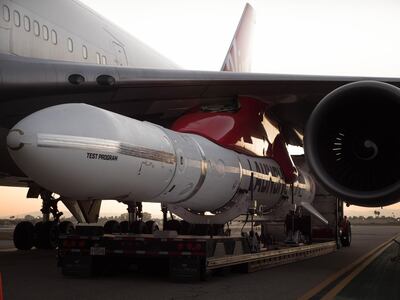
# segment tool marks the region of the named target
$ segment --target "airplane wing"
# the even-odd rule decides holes
[[[226,104],[240,96],[251,96],[268,104],[270,114],[280,125],[286,141],[290,144],[302,146],[301,136],[311,112],[323,97],[336,88],[347,83],[362,80],[377,80],[400,86],[400,78],[380,78],[267,74],[220,72],[173,70],[143,69],[105,66],[53,61],[0,55],[0,125],[3,129],[9,129],[21,119],[34,112],[49,106],[65,103],[87,103],[124,115],[141,120],[145,120],[167,126],[178,117],[191,109],[200,105]]]
[[[286,143],[302,146],[305,127],[315,107],[328,94],[339,87],[351,82],[366,80],[386,82],[398,87],[400,86],[400,78],[381,78],[291,75],[192,71],[127,68],[53,61],[0,55],[0,156],[1,160],[0,175],[0,185],[21,186],[29,186],[30,182],[13,162],[8,153],[6,145],[6,136],[10,128],[23,118],[38,110],[63,103],[85,103],[140,120],[146,120],[168,128],[178,117],[200,106],[233,106],[239,96],[248,96],[264,102],[267,106],[267,113],[278,125]],[[369,94],[364,90],[362,99],[356,99],[361,112],[364,97],[371,114],[371,101],[377,103],[376,110],[379,119],[363,122],[380,133],[383,118],[390,121],[383,124],[386,141],[393,141],[394,146],[384,148],[388,154],[382,155],[397,158],[394,153],[399,141],[393,129],[398,107],[391,99],[396,96],[395,103],[399,102],[396,94],[387,91],[386,100],[376,93]],[[375,173],[380,174],[376,186],[383,186],[388,182],[397,182],[397,166],[395,161],[389,169],[381,164]],[[368,140],[359,148],[368,150],[360,153],[362,159],[373,159],[378,151],[373,148],[374,143]],[[328,167],[340,181],[348,178],[341,175],[345,171],[333,164]],[[340,118],[340,113],[347,109],[342,100],[339,110],[332,116],[325,114],[324,118]],[[369,206],[378,203],[368,199],[374,197],[382,200],[385,196],[372,196],[365,192]],[[382,191],[387,199],[383,205],[397,201],[396,196],[386,197],[386,190]],[[334,148],[327,152],[337,160],[342,158],[333,155],[342,154]],[[308,155],[308,160],[315,160],[315,155]],[[352,113],[357,114],[359,109],[352,108]],[[350,180],[360,177],[358,172]],[[366,205],[364,200],[356,203]],[[392,106],[387,106],[387,99]],[[345,198],[358,199],[354,196]],[[333,133],[341,135],[341,131]],[[332,131],[327,137],[332,137]],[[341,137],[335,136],[339,141]],[[356,89],[361,85],[357,84]]]

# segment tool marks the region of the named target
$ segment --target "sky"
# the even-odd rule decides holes
[[[321,0],[304,0],[300,1],[290,0],[255,0],[249,1],[255,9],[257,18],[254,47],[253,71],[275,73],[400,76],[400,62],[397,58],[400,51],[400,43],[398,38],[400,2],[387,0],[337,0],[333,1]],[[219,70],[246,2],[242,0],[148,0],[144,1],[134,0],[83,0],[83,2],[116,24],[174,61],[186,69]]]
[[[248,2],[255,8],[257,19],[254,40],[253,71],[263,73],[309,74],[324,75],[346,75],[400,77],[400,41],[398,37],[399,23],[400,1],[382,0],[337,0],[333,1],[321,0],[275,0],[254,0]],[[111,21],[164,55],[185,69],[206,70],[219,70],[224,59],[246,1],[238,0],[204,0],[200,1],[184,0],[83,0],[81,1]],[[0,217],[36,212],[40,209],[41,202],[34,199],[25,199],[26,189],[0,187]],[[102,213],[120,214],[126,212],[125,205],[110,201],[105,201],[102,207]],[[374,208],[361,208],[352,206],[346,210],[350,214],[373,214]],[[392,211],[400,216],[400,204],[383,208],[382,214],[391,215]],[[158,204],[145,205],[145,209],[160,217]]]

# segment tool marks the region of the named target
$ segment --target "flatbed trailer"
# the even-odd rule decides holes
[[[315,218],[310,217],[309,230],[304,230],[305,235],[309,234],[308,239],[293,239],[293,232],[290,240],[284,219],[280,221],[279,215],[275,216],[269,221],[270,214],[263,218],[251,220],[251,228],[247,233],[241,234],[248,220],[235,220],[245,223],[238,228],[232,227],[231,236],[216,236],[178,235],[176,231],[156,231],[152,234],[141,234],[127,233],[105,234],[103,226],[78,225],[73,234],[64,235],[59,238],[58,261],[64,275],[81,275],[88,276],[109,271],[115,268],[126,268],[133,265],[145,271],[149,270],[155,265],[158,270],[162,269],[168,270],[170,278],[175,281],[204,280],[215,271],[221,270],[234,269],[244,272],[251,272],[294,262],[327,254],[335,251],[342,246],[349,246],[351,241],[351,229],[345,237],[341,225],[344,217],[343,208],[343,202],[331,195],[317,184],[316,196],[313,205],[328,221],[325,225]],[[303,157],[298,157],[296,163],[307,170]],[[253,227],[257,223],[261,226],[260,235],[254,234]],[[302,240],[313,244],[294,244]],[[261,242],[268,244],[268,248],[261,248]],[[292,240],[292,244],[282,242]]]
[[[294,262],[330,253],[336,250],[337,246],[335,241],[326,242],[309,245],[281,245],[273,250],[262,249],[255,253],[250,253],[251,248],[246,237],[238,236],[192,236],[178,235],[160,231],[154,234],[135,234],[73,235],[61,236],[58,252],[58,261],[64,275],[89,276],[105,272],[116,267],[126,267],[133,265],[149,268],[152,263],[156,262],[158,268],[162,267],[168,269],[170,278],[175,281],[183,281],[204,280],[216,270],[237,269],[243,272],[252,272],[266,268]]]

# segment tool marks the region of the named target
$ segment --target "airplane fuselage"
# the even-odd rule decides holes
[[[6,0],[0,0],[1,9],[0,26],[0,53],[26,57],[115,66],[127,66],[139,68],[147,68],[170,69],[179,68],[175,64],[157,52],[125,32],[105,19],[89,8],[78,1],[43,0],[39,1],[19,0],[14,1]]]

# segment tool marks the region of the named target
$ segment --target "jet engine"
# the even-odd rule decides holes
[[[390,84],[372,81],[361,81],[344,85],[331,92],[319,103],[310,116],[306,129],[305,138],[305,151],[308,162],[312,170],[322,184],[329,190],[348,203],[365,206],[382,206],[397,203],[400,199],[400,89]]]

